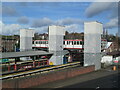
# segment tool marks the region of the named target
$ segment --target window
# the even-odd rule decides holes
[[[32,41],[32,44],[34,44],[34,41]]]
[[[45,41],[43,41],[43,44],[45,44]]]
[[[72,44],[73,46],[73,42],[72,40]]]
[[[74,41],[74,45],[76,45],[76,41]]]
[[[77,41],[77,45],[79,45],[79,41]]]
[[[46,44],[48,44],[48,41],[46,41]]]
[[[38,41],[36,41],[36,44],[38,44]]]
[[[41,41],[39,41],[39,44],[41,44]]]
[[[67,40],[67,44],[68,46],[68,42]]]
[[[65,41],[63,41],[64,46],[65,45]]]
[[[70,45],[70,41],[68,41],[69,46]]]
[[[46,44],[46,41],[44,41],[44,44]]]
[[[41,44],[43,44],[43,41],[41,41]]]
[[[48,41],[45,41],[45,44],[48,44]]]
[[[42,41],[40,41],[40,44],[42,44]]]
[[[84,45],[84,42],[82,40],[82,45]]]
[[[82,41],[80,41],[80,45],[82,45]]]

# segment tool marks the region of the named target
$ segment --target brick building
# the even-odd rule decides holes
[[[4,36],[0,37],[0,52],[11,52],[16,51],[16,47],[18,47],[18,45],[17,45],[19,41],[19,36],[15,36],[9,37],[8,36],[4,37],[6,36],[2,37]]]

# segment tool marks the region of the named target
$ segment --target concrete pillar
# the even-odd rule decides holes
[[[97,70],[101,68],[101,36],[103,29],[103,27],[101,23],[95,21],[93,22],[85,22],[84,25],[84,66],[95,65],[95,70]]]
[[[30,29],[21,29],[20,32],[20,51],[22,51],[31,50],[32,48],[32,38],[34,35],[34,31]]]
[[[63,49],[63,38],[65,34],[64,27],[62,26],[58,26],[52,25],[54,26],[49,26],[49,52],[53,52],[55,54],[50,58],[49,62],[50,64],[57,65],[63,64],[63,57],[62,53]]]
[[[20,32],[20,51],[25,51],[32,50],[32,37],[34,37],[34,31],[31,29],[21,29]],[[27,60],[27,58],[26,57],[22,57],[21,60]]]

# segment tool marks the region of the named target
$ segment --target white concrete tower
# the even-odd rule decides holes
[[[101,59],[101,35],[103,31],[103,25],[100,23],[95,21],[93,22],[85,22],[84,25],[84,66],[95,65],[95,70],[97,70],[101,68],[101,61],[100,63]]]
[[[52,25],[54,26],[49,26],[49,52],[53,52],[54,54],[50,59],[50,61],[49,59],[50,64],[57,65],[63,64],[63,57],[62,53],[63,49],[63,40],[65,33],[64,27],[62,26],[58,26]]]
[[[22,51],[31,50],[32,48],[32,38],[34,35],[34,31],[31,29],[21,29],[20,32],[20,51]]]

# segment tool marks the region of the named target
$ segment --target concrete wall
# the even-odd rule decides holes
[[[101,53],[100,55],[101,51],[101,36],[103,29],[103,27],[101,23],[94,21],[96,22],[85,22],[84,25],[84,66],[95,65],[95,69],[97,70],[101,68],[101,61],[100,63],[101,59]]]
[[[95,70],[95,67],[93,66],[89,66],[87,67],[79,67],[66,69],[57,71],[55,71],[47,73],[38,74],[36,75],[23,77],[9,80],[4,80],[2,84],[3,85],[2,88],[28,88],[41,85],[46,83],[51,82],[58,80],[60,80],[73,77],[78,75],[87,73],[91,72]]]

